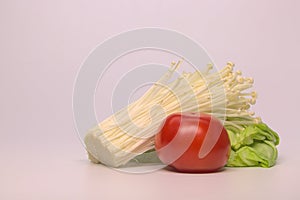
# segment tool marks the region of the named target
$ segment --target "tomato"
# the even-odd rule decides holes
[[[230,141],[226,130],[220,121],[210,115],[204,114],[197,114],[189,113],[183,114],[179,113],[177,114],[172,114],[166,118],[160,130],[155,136],[155,148],[160,159],[163,163],[172,167],[181,172],[212,172],[217,171],[224,167],[229,157],[230,151]]]

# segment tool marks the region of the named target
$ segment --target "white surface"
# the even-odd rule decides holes
[[[33,144],[31,149],[20,144],[15,146],[17,149],[6,147],[6,150],[11,150],[5,154],[1,151],[2,156],[1,161],[0,182],[1,186],[0,191],[0,199],[96,199],[201,199],[289,199],[299,199],[300,195],[298,187],[300,162],[298,156],[293,156],[293,152],[284,151],[280,152],[280,157],[276,166],[270,169],[256,168],[227,168],[223,171],[218,173],[202,174],[184,174],[168,171],[163,169],[152,173],[142,174],[131,174],[119,172],[101,165],[93,164],[87,161],[84,151],[79,142],[75,143],[70,142],[63,145],[55,143],[43,144]],[[33,149],[40,149],[40,152],[33,151]]]

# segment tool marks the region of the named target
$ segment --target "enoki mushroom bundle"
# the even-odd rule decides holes
[[[234,64],[230,62],[221,70],[217,72],[212,72],[212,65],[208,66],[205,72],[196,71],[192,73],[183,72],[177,79],[170,81],[182,61],[176,63],[172,63],[169,69],[142,97],[103,121],[95,127],[88,131],[85,137],[85,142],[90,160],[97,163],[100,162],[108,166],[117,167],[122,166],[138,155],[154,148],[154,136],[159,130],[161,124],[168,115],[179,112],[200,112],[210,114],[220,119],[225,125],[229,125],[242,130],[242,124],[255,124],[261,122],[260,117],[254,117],[254,113],[249,110],[251,105],[255,104],[257,96],[256,92],[247,90],[253,86],[253,79],[243,77],[241,71],[233,71]]]

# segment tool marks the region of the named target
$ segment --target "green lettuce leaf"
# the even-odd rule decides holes
[[[161,163],[160,159],[159,159],[155,150],[156,149],[152,149],[148,151],[143,153],[143,154],[137,156],[132,160],[138,163]]]
[[[278,134],[271,129],[264,123],[259,123],[261,124],[245,125],[243,130],[239,130],[231,126],[226,126],[227,131],[231,142],[231,150],[230,157],[227,163],[227,166],[234,167],[246,167],[251,166],[270,167],[275,165],[278,154],[276,147],[279,143],[279,138]]]

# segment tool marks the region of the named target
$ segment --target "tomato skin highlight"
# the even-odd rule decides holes
[[[162,125],[161,129],[155,137],[155,148],[160,159],[163,163],[172,167],[181,172],[212,172],[217,171],[224,167],[226,164],[230,154],[230,141],[226,130],[219,120],[210,115],[204,114],[179,113],[177,114],[173,114],[167,117]]]

